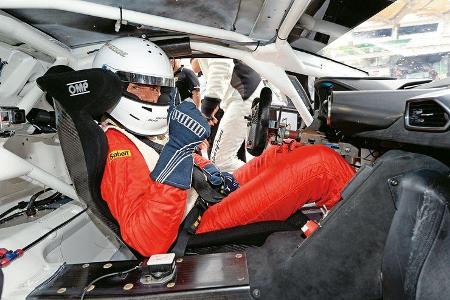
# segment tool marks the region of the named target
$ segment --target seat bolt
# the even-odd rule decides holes
[[[239,259],[243,257],[243,255],[239,253],[235,255],[235,258]]]
[[[261,294],[259,289],[254,289],[252,292],[253,297],[258,298],[259,298]]]
[[[179,258],[175,261],[178,263],[184,262],[183,261],[183,259],[181,258]]]
[[[107,263],[102,267],[105,269],[111,268],[112,266],[112,264],[111,263]]]
[[[389,179],[388,181],[390,185],[395,186],[399,185],[398,184],[398,181],[395,179]]]

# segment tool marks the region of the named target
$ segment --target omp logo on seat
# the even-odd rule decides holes
[[[114,150],[116,151],[112,151],[109,155],[109,159],[112,160],[116,159],[117,158],[131,157],[131,151],[129,150]]]
[[[89,88],[87,80],[81,80],[83,81],[79,81],[66,84],[68,86],[68,90],[70,94],[70,96],[76,96],[78,95],[90,93],[91,92],[87,89]]]

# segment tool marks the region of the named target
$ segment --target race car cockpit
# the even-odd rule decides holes
[[[449,299],[450,219],[450,106],[448,14],[450,9],[445,1],[379,0],[368,3],[353,0],[333,1],[312,0],[264,1],[149,1],[60,1],[2,0],[0,6],[0,269],[0,297],[7,299],[125,298],[181,299]],[[125,35],[157,44],[171,59],[182,59],[187,67],[191,58],[231,58],[244,63],[260,75],[265,86],[251,104],[251,114],[246,116],[247,128],[245,146],[247,154],[257,157],[273,146],[320,145],[347,162],[355,174],[340,192],[340,200],[331,209],[309,201],[285,220],[260,222],[194,235],[201,217],[182,222],[176,240],[167,252],[144,257],[124,240],[119,227],[101,193],[101,182],[108,153],[108,143],[101,122],[104,113],[116,105],[125,92],[122,78],[107,69],[92,68],[94,57],[105,43]],[[194,168],[191,182],[198,194],[197,200],[207,206],[223,196],[205,182],[205,174]],[[161,149],[148,142],[159,155]],[[281,186],[279,190],[290,190],[292,186]]]
[[[274,221],[233,230],[235,240],[227,238],[230,232],[214,232],[204,236],[193,237],[196,242],[187,245],[187,257],[175,256],[159,258],[155,264],[151,258],[139,266],[139,260],[68,265],[62,266],[54,276],[28,296],[32,299],[49,298],[65,287],[65,295],[86,297],[92,295],[108,297],[130,295],[134,296],[171,294],[167,297],[182,297],[188,293],[197,297],[243,295],[249,294],[255,298],[295,298],[298,294],[319,299],[333,294],[348,298],[368,298],[379,294],[380,284],[385,299],[396,299],[413,295],[438,297],[446,293],[445,289],[438,291],[432,288],[434,280],[444,280],[445,266],[437,261],[445,260],[449,252],[444,250],[449,241],[441,234],[448,226],[448,166],[428,156],[403,150],[391,150],[393,146],[384,146],[372,151],[384,152],[373,164],[359,165],[360,171],[342,193],[342,201],[323,218],[319,219],[319,226],[312,235],[306,238],[299,233],[307,219],[301,219],[300,227],[288,229],[289,221],[277,228]],[[117,101],[121,94],[120,84],[110,84],[118,80],[112,73],[99,69],[53,74],[49,74],[38,80],[39,86],[53,96],[60,117],[58,130],[70,173],[80,196],[95,199],[90,195],[84,194],[83,190],[98,191],[98,171],[104,158],[96,162],[91,160],[103,155],[93,155],[101,142],[96,137],[102,132],[93,119]],[[256,156],[254,140],[276,143],[290,137],[303,140],[305,144],[324,143],[341,153],[357,166],[360,150],[347,142],[357,143],[358,139],[333,144],[333,134],[305,129],[287,132],[285,123],[280,122],[283,108],[270,105],[271,90],[266,88],[254,105],[253,114],[249,119],[249,147]],[[403,108],[411,105],[407,97],[413,97],[412,102],[429,101],[448,102],[449,91],[438,87],[438,92],[422,89],[384,92],[392,97],[389,102],[397,107],[399,122],[404,122]],[[73,105],[70,96],[57,93],[70,82],[79,82],[85,79],[91,89],[85,100]],[[344,100],[346,106],[363,105],[377,90],[370,90],[358,101]],[[333,105],[341,105],[339,92],[330,91],[332,104],[327,107],[334,111]],[[95,208],[94,200],[90,206],[93,213],[107,222],[114,220]],[[246,240],[247,247],[230,256],[229,251],[239,244],[239,240]],[[352,126],[347,126],[348,130],[332,126],[341,123],[328,121],[329,130],[338,129],[354,135]],[[84,170],[79,162],[71,163],[74,158],[78,160],[80,156],[91,159]],[[261,233],[263,244],[251,243]],[[357,149],[357,154],[343,149],[350,146]],[[344,119],[348,122],[360,122],[351,116]],[[327,78],[326,82],[339,83],[339,79]],[[377,114],[368,121],[377,124]],[[385,114],[380,114],[379,122],[385,122]],[[268,233],[260,230],[265,227],[271,227]],[[191,272],[203,274],[191,278]],[[375,126],[365,131],[381,130]],[[420,135],[425,131],[415,130],[415,134]],[[118,86],[118,90],[111,90],[110,86]],[[409,139],[409,144],[421,139]],[[101,102],[95,95],[102,95]],[[238,275],[237,281],[230,274]],[[432,94],[436,100],[429,100]]]

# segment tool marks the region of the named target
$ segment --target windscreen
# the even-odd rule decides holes
[[[370,19],[358,26],[323,49],[318,53],[324,56],[361,69],[369,72],[370,76],[402,78],[407,79],[430,79],[437,80],[447,78],[450,73],[450,0],[398,0],[397,1]]]

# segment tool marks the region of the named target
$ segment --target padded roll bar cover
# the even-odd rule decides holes
[[[448,265],[450,258],[450,238],[447,234],[450,230],[450,216],[448,208],[448,199],[450,199],[450,179],[446,173],[429,170],[421,170],[391,179],[399,183],[390,187],[394,197],[396,210],[385,245],[382,270],[383,278],[383,299],[450,299],[450,269]]]
[[[271,104],[272,98],[272,92],[269,87],[264,87],[261,91],[260,98],[255,98],[252,105],[252,113],[251,117],[250,126],[248,130],[246,146],[247,150],[251,155],[256,156],[261,155],[265,148],[267,143],[268,137],[268,132],[270,112],[269,108]]]
[[[115,105],[121,99],[123,85],[121,80],[111,71],[103,69],[91,69],[76,71],[70,71],[70,67],[54,66],[49,69],[43,76],[37,79],[38,86],[43,90],[59,101],[64,108],[69,111],[85,111],[94,117],[98,117]]]
[[[152,41],[161,48],[166,54],[169,58],[187,57],[192,55],[192,51],[190,47],[190,38],[188,37],[181,37],[183,38],[161,39],[163,40]]]

